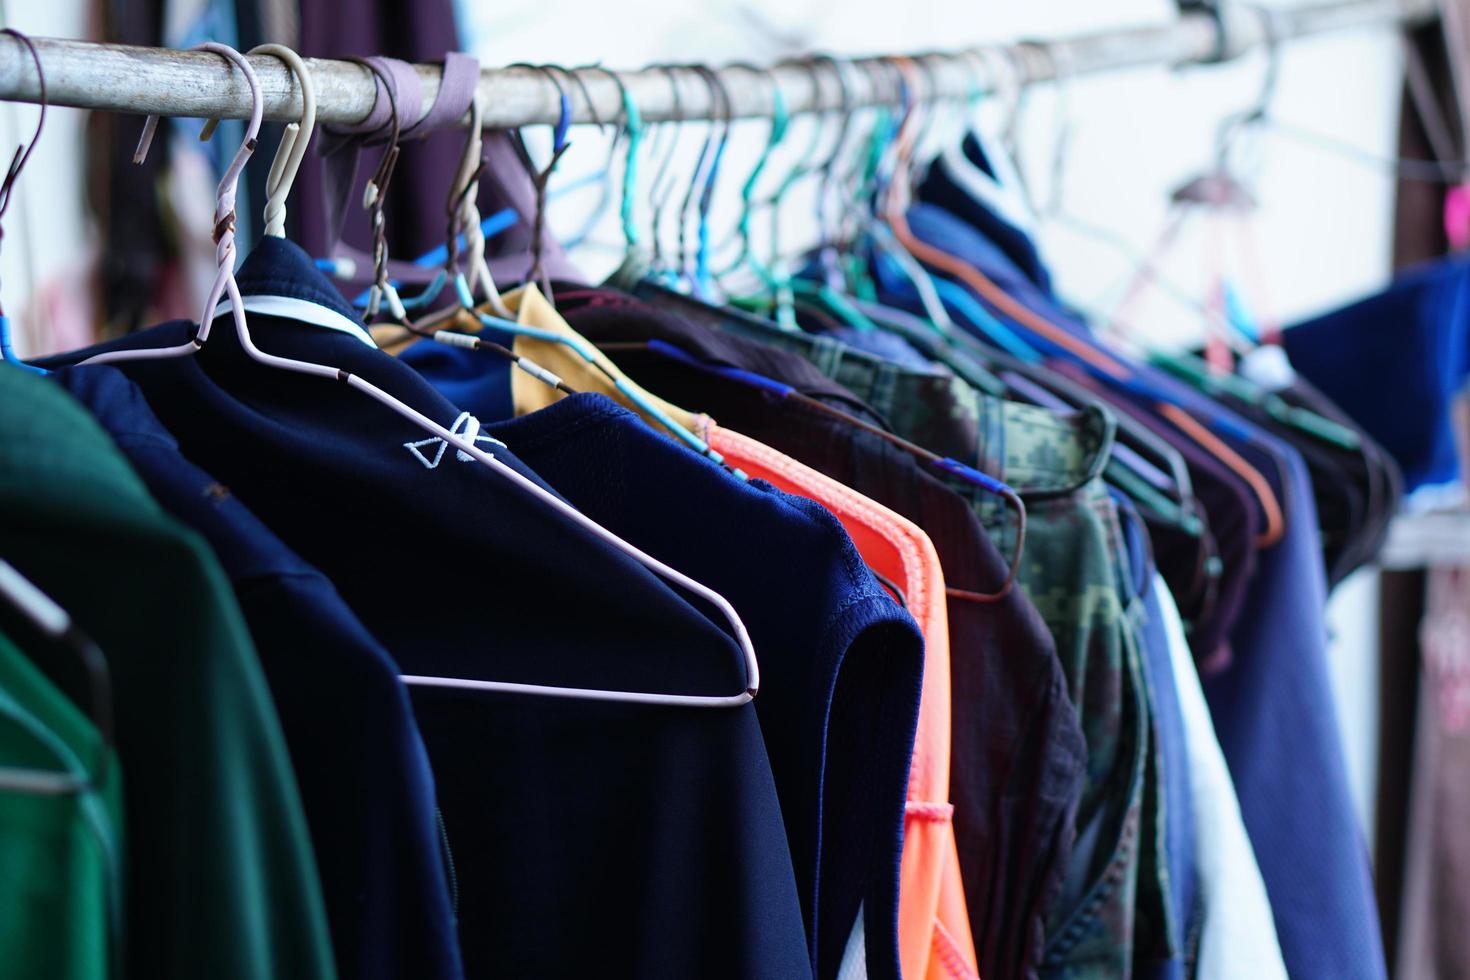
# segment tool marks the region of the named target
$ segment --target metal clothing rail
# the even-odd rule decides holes
[[[1009,64],[1021,84],[1139,66],[1196,64],[1231,59],[1267,43],[1348,28],[1416,24],[1434,16],[1435,0],[1331,0],[1273,9],[1269,16],[1227,1],[1219,20],[1208,14],[1187,14],[1168,24],[951,53],[911,56],[924,64],[929,99],[955,99],[996,90]],[[242,76],[217,55],[203,52],[36,38],[51,104],[133,113],[210,118],[246,118],[251,98]],[[784,63],[768,70],[734,66],[719,70],[734,117],[769,117],[773,110],[772,86],[778,86],[792,114],[837,110],[845,98],[835,71],[844,71],[849,107],[898,103],[900,78],[877,58],[847,60],[812,59]],[[558,90],[546,74],[527,68],[482,69],[478,92],[486,129],[556,123],[560,107]],[[652,68],[618,74],[644,122],[720,118],[723,112],[708,82],[695,71]],[[353,124],[367,117],[376,96],[376,80],[367,68],[352,62],[307,58],[316,84],[319,123]],[[613,121],[624,111],[618,83],[603,69],[583,69],[578,73],[583,85],[567,84],[576,122]],[[266,119],[286,122],[300,117],[300,94],[289,71],[275,57],[257,56],[251,59],[262,86]],[[30,55],[18,39],[0,34],[0,100],[36,102],[39,96],[38,80]],[[438,91],[438,67],[419,65],[425,109]]]

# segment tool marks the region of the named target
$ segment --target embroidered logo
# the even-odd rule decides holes
[[[410,442],[403,444],[426,469],[434,469],[438,467],[445,454],[448,444],[445,440],[436,437]],[[480,433],[480,422],[467,412],[463,412],[455,421],[450,430],[454,435],[461,436],[467,441],[475,444],[484,443],[504,447],[505,443],[486,435]],[[456,449],[456,458],[462,462],[469,462],[476,459],[461,449]],[[426,453],[426,447],[436,447]]]

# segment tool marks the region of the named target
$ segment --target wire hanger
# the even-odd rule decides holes
[[[23,33],[12,28],[4,28],[0,33],[11,35],[25,45],[31,55],[37,75],[39,93],[38,116],[35,130],[30,141],[18,147],[0,185],[0,220],[4,217],[10,205],[18,179],[38,141],[43,130],[48,102],[46,80],[38,53],[31,39]],[[0,358],[6,363],[35,374],[48,374],[45,369],[25,363],[14,352],[11,340],[11,326],[9,318],[0,306]],[[3,242],[3,225],[0,225],[0,242]]]
[[[696,296],[707,298],[712,294],[712,276],[710,268],[710,237],[709,220],[715,189],[733,126],[733,107],[728,90],[715,70],[705,65],[696,65],[695,69],[710,91],[716,108],[717,124],[708,128],[705,144],[701,151],[701,160],[713,148],[701,182],[698,166],[681,205],[681,223],[679,244],[681,264],[687,271],[688,279]],[[690,253],[686,251],[685,233],[689,208],[697,192],[697,236],[691,264],[686,261]],[[719,140],[712,140],[716,130]]]
[[[564,248],[570,251],[587,241],[606,213],[612,198],[611,177],[623,132],[615,123],[603,119],[581,75],[584,68],[562,69],[581,92],[593,125],[605,133],[610,129],[612,133],[602,167],[591,174],[576,180],[574,190],[591,184],[598,188],[598,196],[582,226],[573,234],[563,238]]]
[[[626,138],[625,158],[622,176],[619,215],[624,241],[624,256],[619,272],[614,272],[614,278],[634,274],[626,270],[638,269],[640,273],[647,263],[641,247],[641,236],[636,219],[636,213],[639,158],[644,132],[644,127],[639,109],[626,84],[619,73],[599,64],[588,66],[588,70],[600,71],[608,76],[620,91],[622,131]]]
[[[241,295],[233,274],[235,251],[233,212],[238,178],[255,146],[264,107],[259,83],[248,61],[237,50],[212,41],[197,46],[223,56],[240,70],[251,89],[252,109],[246,137],[218,186],[215,217],[218,273],[194,340],[181,347],[103,353],[82,363],[97,363],[179,356],[196,353],[207,339],[211,313],[226,293],[230,297],[232,320],[242,349],[251,360],[266,367],[338,381],[367,396],[506,479],[517,488],[670,583],[688,591],[714,606],[729,626],[743,657],[746,685],[739,694],[724,696],[686,695],[573,688],[474,679],[407,675],[401,679],[411,685],[629,703],[709,708],[735,707],[751,701],[759,687],[759,668],[748,632],[736,611],[722,595],[651,556],[589,518],[558,496],[505,464],[470,439],[447,428],[363,378],[336,367],[269,354],[257,348],[251,338]],[[147,141],[156,127],[157,117],[149,116],[139,153],[146,152]]]
[[[567,394],[575,393],[559,375],[487,337],[442,325],[450,322],[480,331],[491,330],[553,344],[570,350],[642,413],[698,453],[723,466],[725,457],[663,409],[638,385],[612,368],[605,355],[574,331],[560,332],[523,324],[509,316],[492,316],[476,308],[464,275],[457,269],[452,270],[452,284],[459,303],[413,323],[386,277],[386,269],[378,269],[393,321],[417,336],[453,346],[483,350],[505,357],[539,380]],[[559,90],[561,111],[555,129],[560,150],[565,150],[565,133],[571,122],[571,103],[550,68],[538,68],[553,80]],[[478,225],[478,212],[474,207],[471,190],[455,191],[462,204],[461,219],[467,232]],[[478,152],[470,153],[478,145],[472,137],[461,168],[460,178],[473,178],[478,171]],[[553,166],[538,178],[542,186],[549,180]],[[451,246],[457,229],[451,222],[450,232]],[[544,195],[538,195],[538,207],[545,207]],[[477,110],[472,110],[472,122],[478,122]]]
[[[799,179],[819,169],[811,163],[821,142],[823,130],[818,116],[818,125],[813,125],[810,139],[767,199],[746,203],[740,231],[743,257],[766,285],[766,295],[736,299],[739,306],[773,312],[778,327],[790,330],[800,329],[794,314],[797,306],[821,320],[834,320],[857,331],[877,331],[879,326],[828,281],[793,278],[780,248],[780,213],[785,196]],[[758,262],[751,251],[748,213],[752,207],[770,209],[770,259],[765,263]],[[776,137],[788,129],[784,99],[774,77],[767,73],[771,80],[773,104],[777,110],[767,154],[780,142]],[[822,92],[820,77],[813,62],[805,66],[813,97],[819,98]],[[844,108],[849,104],[844,80],[839,73]]]
[[[548,184],[559,162],[569,148],[568,133],[572,117],[572,108],[568,92],[559,77],[555,66],[519,64],[510,66],[532,69],[543,74],[558,89],[559,117],[554,127],[552,151],[547,163],[540,171],[536,171],[524,143],[520,130],[515,131],[515,144],[531,171],[535,195],[535,211],[531,243],[530,267],[525,282],[537,283],[543,295],[554,309],[555,304],[550,281],[543,269],[543,236],[545,229]]]
[[[672,169],[672,164],[677,155],[685,121],[680,84],[676,65],[665,64],[657,66],[669,79],[673,120],[671,129],[668,123],[656,129],[652,158],[657,161],[649,191],[651,257],[650,275],[655,278],[668,278],[677,275],[665,266],[662,243],[663,217],[677,181]],[[660,144],[667,132],[671,136],[666,149]]]
[[[8,563],[0,558],[0,599],[50,640],[56,641],[74,653],[84,669],[88,680],[89,718],[98,736],[94,761],[81,778],[72,772],[0,767],[0,790],[44,796],[72,795],[84,792],[105,781],[110,751],[114,740],[111,681],[107,661],[94,641],[74,623],[67,612]]]

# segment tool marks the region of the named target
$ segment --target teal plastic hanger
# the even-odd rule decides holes
[[[756,187],[770,160],[773,152],[783,141],[789,127],[789,116],[785,97],[773,77],[752,66],[742,65],[745,70],[761,75],[769,80],[772,105],[772,117],[767,139],[757,160],[741,187],[740,194],[741,209],[737,224],[739,248],[735,257],[714,275],[717,280],[722,280],[747,266],[756,273],[771,298],[770,306],[775,307],[777,323],[787,330],[797,329],[794,310],[789,302],[780,302],[781,283],[772,271],[754,253],[751,240],[751,235]]]
[[[649,400],[643,392],[621,377],[607,370],[598,358],[595,347],[582,338],[536,328],[473,310],[473,300],[464,277],[460,275],[455,278],[455,287],[461,302],[484,328],[558,344],[566,347],[605,377],[607,381],[647,415],[656,420],[666,429],[697,452],[722,465],[725,458],[700,437],[686,428]],[[471,347],[480,339],[474,335],[441,329],[433,333],[432,339],[452,346]],[[558,382],[562,379],[543,368],[541,372]]]
[[[1310,410],[1291,405],[1275,393],[1263,389],[1241,376],[1213,371],[1203,360],[1188,354],[1154,352],[1149,355],[1150,362],[1211,395],[1225,394],[1260,408],[1280,423],[1344,450],[1355,451],[1361,447],[1361,439],[1354,430]]]

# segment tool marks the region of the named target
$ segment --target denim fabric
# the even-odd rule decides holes
[[[1135,964],[1137,974],[1161,980],[1188,976],[1188,940],[1199,920],[1195,819],[1190,770],[1178,689],[1170,655],[1169,642],[1154,582],[1156,575],[1149,553],[1146,531],[1128,499],[1115,493],[1132,573],[1129,586],[1142,621],[1143,665],[1152,721],[1149,765],[1159,774],[1150,784],[1158,795],[1147,803],[1145,814],[1157,814],[1155,830],[1160,839],[1159,852],[1166,856],[1169,929],[1176,953],[1168,958]]]

